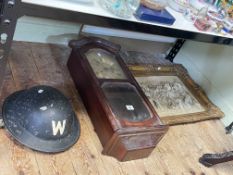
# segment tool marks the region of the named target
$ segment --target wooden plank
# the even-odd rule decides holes
[[[181,160],[186,166],[185,170],[186,168],[187,173],[194,174],[210,174],[214,175],[217,173],[212,169],[203,169],[202,165],[200,164],[199,164],[198,160],[200,156],[201,152],[197,153],[199,149],[199,148],[196,144],[197,141],[194,139],[192,139],[197,137],[197,136],[195,132],[192,132],[195,130],[190,130],[190,129],[193,125],[194,124],[190,124],[188,125],[184,125],[174,128],[175,130],[176,131],[171,133],[173,133],[173,137],[175,140],[173,149],[179,154],[182,154],[175,157],[181,156],[182,158]],[[179,133],[176,132],[178,131]],[[178,143],[180,144],[175,144]]]
[[[34,154],[34,152],[22,146],[15,141],[13,139],[4,129],[0,130],[0,140],[1,144],[0,149],[0,156],[1,162],[3,162],[0,166],[1,170],[1,174],[7,175],[18,174],[38,174],[38,168],[36,160]],[[7,66],[6,74],[1,96],[1,103],[2,105],[4,99],[10,94],[16,90],[15,83],[12,75],[8,65]]]
[[[0,94],[3,86],[3,85],[5,73],[6,70],[7,60],[6,58],[1,58],[0,61]]]
[[[6,175],[17,174],[17,170],[15,166],[13,165],[15,165],[12,160],[13,154],[13,150],[8,148],[13,148],[13,145],[12,140],[8,134],[2,129],[0,131],[0,160],[5,162],[0,164],[1,173]],[[10,91],[14,91],[14,81],[13,81],[11,72],[8,63],[6,66],[6,73],[3,82],[2,92],[0,95],[1,103],[1,107],[3,103],[5,98],[12,92]]]
[[[11,71],[9,65],[10,64],[6,64],[6,70],[3,82],[3,85],[2,90],[0,94],[0,106],[2,106],[4,101],[7,96],[9,96],[13,91],[14,93],[15,87],[15,86]],[[1,113],[0,116],[2,113],[2,108],[1,111],[0,109]]]
[[[14,80],[16,85],[16,89],[18,90],[27,88],[41,83],[40,80],[37,67],[36,66],[33,59],[32,58],[32,53],[30,49],[29,50],[30,46],[28,43],[23,44],[22,42],[15,42],[17,43],[13,43],[13,48],[11,54],[11,58],[10,56],[9,61],[13,77]]]
[[[54,53],[52,49],[53,49],[53,47],[49,47],[39,44],[30,44],[29,48],[30,48],[32,55],[31,59],[35,64],[37,68],[39,80],[40,84],[45,85],[49,85],[59,89],[60,90],[69,98],[73,97],[69,90],[69,86],[70,86],[69,82],[63,72],[63,68],[61,64],[55,59],[57,58],[56,54],[58,54],[62,57],[62,54],[59,49]],[[38,165],[41,173],[41,175],[58,175],[69,174],[73,175],[77,174],[77,173],[73,166],[72,159],[70,159],[69,151],[62,153],[49,155],[41,153],[36,153],[36,157],[38,161]]]

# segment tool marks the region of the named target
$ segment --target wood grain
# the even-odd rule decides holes
[[[170,129],[149,158],[122,163],[110,157],[101,154],[102,146],[93,128],[93,126],[70,77],[66,67],[66,62],[69,56],[69,49],[61,46],[27,43],[17,42],[13,44],[13,50],[9,59],[9,65],[8,65],[0,100],[3,101],[6,96],[15,91],[21,89],[37,84],[45,83],[60,88],[71,101],[81,124],[81,136],[77,143],[69,150],[63,153],[57,154],[45,154],[36,152],[22,146],[12,139],[4,129],[0,130],[0,175],[88,175],[86,174],[94,175],[183,175],[231,175],[233,171],[233,162],[218,165],[211,168],[207,168],[198,163],[198,159],[205,153],[215,153],[233,150],[233,139],[231,135],[225,135],[224,127],[220,120],[213,120],[191,124],[175,126],[170,127]]]

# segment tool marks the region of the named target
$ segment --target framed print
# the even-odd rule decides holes
[[[130,65],[129,67],[138,83],[160,117],[161,121],[165,124],[173,125],[178,124],[194,122],[210,119],[214,119],[223,117],[224,115],[222,111],[210,101],[204,92],[191,78],[188,74],[187,70],[181,65],[177,64],[171,65]]]

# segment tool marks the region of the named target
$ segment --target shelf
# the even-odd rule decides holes
[[[87,34],[92,34],[104,36],[111,36],[121,38],[127,38],[141,40],[147,41],[151,41],[165,43],[172,43],[176,42],[177,38],[168,37],[159,35],[155,35],[142,33],[129,31],[115,29],[111,29],[109,28],[92,26],[88,25],[84,25],[81,32]]]
[[[78,3],[74,1],[60,0],[22,0],[21,15],[26,15],[31,16],[48,18],[69,21],[73,21],[95,26],[112,28],[144,33],[151,34],[160,35],[191,40],[194,40],[204,42],[223,44],[233,45],[233,36],[229,34],[223,35],[218,34],[211,32],[206,32],[200,31],[194,27],[192,23],[187,21],[183,16],[183,15],[167,7],[167,10],[176,18],[176,22],[172,26],[162,24],[140,21],[133,16],[128,19],[123,19],[113,15],[100,7],[97,1],[92,4]]]

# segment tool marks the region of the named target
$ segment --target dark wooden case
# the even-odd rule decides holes
[[[144,94],[119,54],[120,46],[99,38],[93,38],[86,37],[80,40],[69,42],[72,50],[68,63],[68,68],[78,90],[94,126],[96,132],[103,146],[103,154],[109,155],[114,157],[121,161],[125,161],[148,157],[168,129],[168,126],[162,124],[156,112],[145,95]],[[93,49],[98,49],[111,55],[112,55],[116,62],[114,65],[119,65],[124,76],[120,78],[111,78],[113,77],[110,73],[107,78],[97,76],[93,66],[90,60],[95,58],[87,59],[87,53]]]

